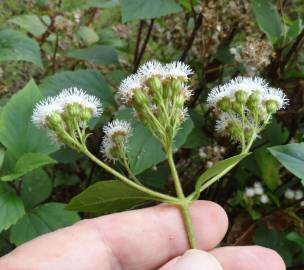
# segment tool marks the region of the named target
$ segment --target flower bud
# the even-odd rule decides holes
[[[149,78],[147,82],[147,83],[151,89],[153,93],[154,91],[160,93],[162,92],[162,82],[159,77],[155,76],[154,76],[150,78]]]
[[[234,112],[241,114],[243,111],[243,107],[240,103],[236,102],[233,102],[232,104],[232,108]]]
[[[223,97],[222,99],[217,102],[217,106],[224,112],[228,112],[231,108],[231,102],[229,97]]]
[[[141,89],[137,89],[139,90],[134,91],[134,97],[135,103],[141,107],[141,105],[148,104],[148,99],[145,93]]]
[[[180,93],[180,91],[182,88],[183,87],[181,79],[175,78],[173,80],[172,78],[171,85],[171,86],[173,94]]]
[[[275,113],[278,109],[279,107],[276,101],[272,100],[268,100],[265,102],[267,113],[271,114]]]
[[[52,113],[47,119],[47,125],[50,129],[54,130],[58,127],[62,126],[63,124],[64,123],[62,118],[60,114],[58,113]]]
[[[247,98],[246,92],[242,90],[239,90],[235,92],[235,95],[234,93],[237,102],[243,105],[246,104]]]
[[[256,110],[259,102],[260,97],[258,93],[256,92],[254,93],[252,93],[249,97],[246,105],[247,105],[248,108],[252,111]]]

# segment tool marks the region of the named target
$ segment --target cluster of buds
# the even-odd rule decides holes
[[[251,142],[264,127],[268,124],[269,120],[273,114],[288,104],[288,99],[282,90],[270,87],[264,79],[257,77],[252,78],[248,77],[238,77],[225,84],[217,87],[211,90],[208,96],[207,102],[209,106],[217,109],[220,113],[216,126],[217,131],[221,133],[227,134],[234,140],[241,143],[243,148]]]
[[[303,191],[300,189],[295,190],[291,189],[287,189],[284,194],[285,198],[289,200],[302,200],[304,197]]]
[[[251,187],[247,187],[245,190],[245,196],[248,198],[253,198],[258,199],[260,203],[265,204],[269,203],[269,198],[267,194],[265,194],[264,188],[260,182],[255,182],[253,186]]]
[[[107,159],[115,161],[117,160],[123,164],[128,161],[126,155],[127,151],[129,138],[132,133],[132,129],[130,124],[126,121],[118,120],[114,120],[106,125],[103,129],[105,135],[103,139],[101,147],[101,151]]]
[[[61,91],[57,96],[45,98],[35,106],[32,118],[33,123],[40,128],[49,128],[51,137],[57,142],[60,142],[68,145],[74,149],[74,144],[73,140],[77,140],[81,137],[83,140],[85,130],[88,122],[91,118],[100,116],[103,110],[102,105],[98,98],[95,97],[88,94],[84,91],[75,87],[72,87]]]
[[[205,161],[205,164],[206,168],[210,168],[217,162],[223,159],[223,156],[226,150],[222,145],[221,147],[216,145],[215,146],[209,145],[207,146],[203,146],[200,148],[199,149],[199,157]]]
[[[122,81],[118,91],[119,98],[125,106],[133,107],[139,120],[158,138],[165,148],[170,147],[175,136],[178,130],[187,117],[187,111],[183,104],[191,97],[191,92],[187,84],[189,75],[191,75],[192,71],[189,66],[181,62],[174,62],[164,65],[156,61],[149,61],[140,67],[135,75],[133,74]]]

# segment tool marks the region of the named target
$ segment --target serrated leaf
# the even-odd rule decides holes
[[[12,172],[10,174],[3,176],[1,176],[1,180],[4,181],[11,181],[16,179],[38,168],[48,164],[52,164],[56,163],[56,161],[47,155],[39,153],[26,153],[20,157],[16,163],[14,168]]]
[[[73,50],[68,52],[67,55],[68,56],[72,58],[80,59],[81,60],[85,60],[98,65],[102,65],[117,64],[118,62],[118,58],[116,50],[113,47],[109,46],[100,45],[96,45],[88,48]]]
[[[9,20],[9,22],[13,23],[24,29],[30,33],[35,36],[39,36],[43,34],[47,29],[47,27],[50,23],[50,18],[47,16],[42,16],[41,18],[36,15],[32,14],[24,14],[26,15],[22,15],[14,17]]]
[[[280,16],[276,7],[270,0],[250,0],[250,2],[251,6],[256,18],[257,23],[261,30],[266,34],[270,41],[274,44],[278,41],[282,33],[282,24]]]
[[[102,214],[106,214],[125,210],[130,209],[142,204],[147,201],[154,199],[148,195],[130,187],[123,183],[117,180],[109,180],[107,181],[101,181],[94,184],[78,195],[72,199],[69,203],[66,208],[70,210],[89,212],[98,212]]]
[[[71,225],[80,219],[76,213],[65,210],[65,204],[59,203],[46,203],[48,204],[41,205],[37,207],[28,213],[13,226],[10,233],[10,240],[13,244],[19,245],[32,239],[40,235]]]
[[[40,53],[40,49],[36,41],[19,32],[11,30],[4,30],[0,32],[0,61],[26,61],[31,62],[38,66],[42,68],[42,65]]]
[[[143,0],[120,0],[121,5],[122,19],[123,23],[134,20],[144,19],[157,18],[171,14],[181,12],[182,10],[181,6],[174,0],[155,0],[151,1]]]
[[[39,153],[48,154],[56,151],[59,147],[51,142],[46,130],[35,127],[31,120],[34,106],[42,97],[40,89],[36,85],[32,79],[28,84],[8,101],[2,110],[0,117],[0,142],[6,147],[8,155],[15,159],[15,163],[24,153]]]
[[[23,216],[25,212],[23,203],[21,199],[17,196],[13,190],[8,187],[5,183],[0,183],[0,232],[8,229],[14,224]]]
[[[22,199],[24,203],[27,208],[31,208],[44,201],[49,197],[52,191],[52,187],[53,185],[51,180],[48,175],[45,171],[41,169],[38,169],[24,176],[22,182],[21,194],[20,194]]]
[[[292,173],[301,179],[304,180],[304,143],[294,143],[296,144],[292,144],[276,146],[268,148],[268,149],[273,156],[276,157],[283,166]]]
[[[202,186],[205,183],[209,180],[217,175],[226,169],[231,169],[236,165],[244,158],[249,154],[241,154],[226,159],[218,162],[213,166],[205,171],[198,179],[195,186],[195,192],[198,193],[199,193]]]

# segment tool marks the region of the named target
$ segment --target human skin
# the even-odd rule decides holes
[[[158,206],[115,214],[87,220],[82,220],[74,225],[42,236],[20,246],[10,253],[0,259],[0,270],[94,270],[98,269],[107,270],[152,270],[156,269],[167,270],[175,269],[174,265],[178,262],[179,258],[189,247],[186,233],[180,212],[177,207],[162,204]],[[199,249],[206,250],[213,254],[225,270],[284,270],[285,266],[280,256],[273,250],[257,246],[229,247],[215,248],[220,242],[226,233],[228,225],[228,219],[224,210],[218,205],[209,201],[197,201],[191,205],[190,210],[193,221],[195,233],[198,241]]]

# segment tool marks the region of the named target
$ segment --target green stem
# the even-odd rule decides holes
[[[126,169],[129,176],[133,181],[140,185],[142,185],[142,184],[134,174],[130,168],[129,163],[126,157],[126,155],[124,151],[121,151],[124,153],[121,153],[123,157],[123,160],[121,162],[125,169]]]
[[[190,201],[188,201],[185,197],[179,178],[175,165],[173,158],[172,149],[168,149],[167,153],[168,161],[172,174],[173,180],[175,187],[177,195],[180,201],[183,202],[180,206],[181,211],[186,229],[190,246],[193,249],[197,249],[197,242],[196,240],[189,208]]]

